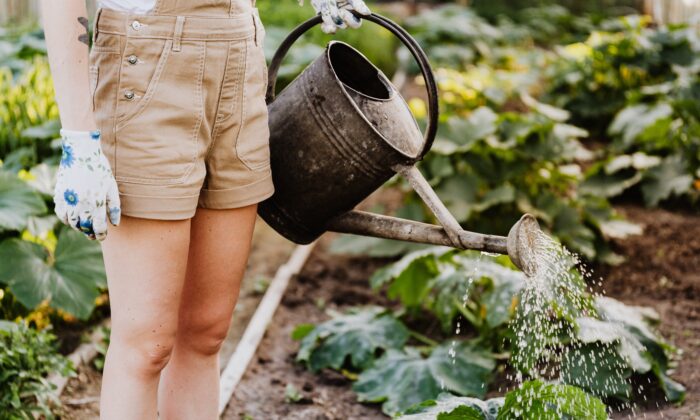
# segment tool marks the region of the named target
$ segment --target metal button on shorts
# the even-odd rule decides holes
[[[159,0],[151,14],[135,15],[109,9],[98,9],[90,57],[90,73],[95,117],[102,132],[103,150],[110,163],[119,187],[123,215],[154,219],[185,219],[193,216],[197,206],[219,209],[240,207],[260,202],[274,193],[270,167],[268,117],[265,96],[267,69],[262,47],[265,31],[254,4],[250,0],[208,1]]]

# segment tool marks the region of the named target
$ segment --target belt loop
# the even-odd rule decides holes
[[[175,29],[173,37],[173,41],[172,50],[175,51],[181,51],[181,41],[185,20],[185,16],[177,16],[176,20]]]

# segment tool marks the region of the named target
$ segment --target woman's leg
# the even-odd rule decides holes
[[[174,221],[150,220],[123,216],[119,227],[110,226],[110,231],[102,246],[107,274],[111,313],[111,328],[110,343],[106,357],[101,391],[100,416],[102,420],[117,419],[152,420],[156,418],[158,382],[161,370],[168,362],[175,339],[177,324],[177,313],[185,277],[190,239],[190,220]]]
[[[217,419],[220,374],[218,353],[228,331],[248,258],[256,215],[257,204],[236,209],[218,210],[198,208],[192,221],[189,258],[183,296],[179,310],[179,321],[175,344],[170,361],[163,371],[159,394],[159,411],[162,419],[183,419],[212,420]]]

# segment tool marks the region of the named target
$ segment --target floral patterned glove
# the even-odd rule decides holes
[[[369,15],[371,12],[363,0],[311,0],[311,4],[316,12],[321,14],[323,21],[321,28],[323,32],[331,34],[336,32],[337,29],[341,29],[349,27],[354,28],[359,28],[361,24],[361,20],[349,11],[354,10],[363,15]],[[304,0],[299,0],[299,4],[302,5]]]
[[[107,234],[107,215],[114,226],[119,224],[121,213],[120,202],[117,185],[108,162],[102,151],[100,143],[100,131],[72,131],[61,129],[63,151],[57,175],[57,180],[54,192],[55,213],[62,222],[77,230],[82,232],[91,239],[103,240]]]

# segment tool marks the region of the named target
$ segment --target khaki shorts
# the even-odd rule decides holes
[[[204,17],[128,14],[109,9],[98,9],[89,63],[95,117],[102,134],[103,150],[110,163],[119,187],[123,215],[151,219],[185,219],[193,216],[197,206],[215,209],[237,208],[263,201],[274,193],[270,167],[268,115],[264,96],[267,83],[267,68],[262,48],[265,31],[255,7],[248,13],[234,14],[230,17]]]

